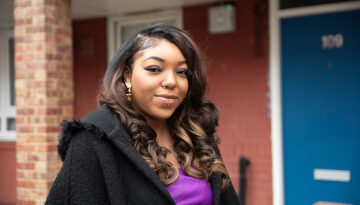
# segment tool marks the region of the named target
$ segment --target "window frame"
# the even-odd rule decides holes
[[[108,62],[110,62],[117,49],[122,45],[121,38],[121,31],[122,27],[127,26],[135,25],[145,23],[155,23],[159,22],[175,20],[175,25],[179,28],[183,28],[183,19],[182,8],[177,9],[162,11],[158,11],[149,13],[133,15],[119,16],[109,17],[107,20],[107,36],[108,50],[107,54],[108,58]]]
[[[14,39],[14,30],[2,30],[0,33],[0,121],[1,125],[0,130],[0,141],[16,141],[16,130],[7,130],[7,120],[10,118],[14,118],[16,121],[16,105],[11,105],[10,77],[9,46],[9,41],[12,37]],[[15,66],[15,61],[14,64]]]

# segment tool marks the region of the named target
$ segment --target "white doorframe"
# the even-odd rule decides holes
[[[273,205],[284,205],[284,192],[283,147],[282,118],[282,105],[281,101],[282,97],[281,76],[281,39],[280,20],[284,18],[305,16],[310,15],[347,11],[360,9],[360,1],[355,2],[335,3],[320,5],[297,8],[285,9],[279,10],[279,0],[269,0],[270,15],[269,19],[270,31],[270,63],[269,61],[270,69],[269,75],[270,80],[271,120],[271,131],[272,151],[272,155],[273,201]]]

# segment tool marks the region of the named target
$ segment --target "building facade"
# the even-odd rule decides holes
[[[328,69],[318,76],[304,68],[322,68],[315,63],[302,65],[306,51],[300,54],[291,49],[312,44],[309,35],[317,38],[323,52],[336,48],[347,55],[359,56],[359,51],[341,45],[341,33],[344,42],[350,39],[357,46],[360,40],[348,36],[360,32],[351,28],[357,23],[343,24],[344,28],[326,31],[319,37],[312,33],[304,33],[304,40],[297,44],[299,38],[296,34],[302,31],[312,31],[331,21],[347,22],[358,17],[359,2],[332,3],[317,5],[300,5],[288,4],[284,1],[272,1],[256,0],[232,1],[228,4],[212,1],[200,1],[196,4],[186,1],[174,5],[162,3],[150,5],[146,3],[135,5],[118,1],[104,14],[105,3],[100,3],[64,0],[16,0],[0,7],[13,11],[13,21],[0,28],[1,46],[0,89],[0,204],[43,204],[49,189],[61,166],[61,162],[57,153],[57,146],[60,129],[59,123],[63,120],[80,119],[97,107],[96,96],[108,63],[113,53],[130,34],[146,25],[159,22],[170,23],[189,31],[207,58],[208,84],[207,96],[220,110],[220,125],[216,132],[221,138],[220,149],[231,179],[239,194],[244,194],[245,204],[281,205],[286,204],[338,204],[343,203],[354,204],[360,202],[353,190],[359,187],[354,160],[349,159],[346,163],[322,164],[314,158],[307,161],[304,157],[296,157],[298,153],[307,153],[311,156],[317,156],[309,144],[303,143],[297,139],[311,139],[296,135],[298,130],[307,130],[303,127],[293,127],[300,124],[297,116],[306,113],[312,118],[320,99],[332,100],[321,95],[307,96],[311,89],[298,90],[300,82],[311,83],[303,79],[329,79],[320,85],[336,85],[333,89],[339,88],[347,81],[356,82],[343,89],[350,90],[343,98],[348,102],[357,101],[359,85],[356,81],[358,60],[347,66],[342,59],[334,63],[325,56],[326,66],[343,70],[339,84],[333,84]],[[209,9],[224,5],[235,14],[235,30],[214,34],[209,31]],[[351,119],[340,130],[350,130],[346,136],[358,146],[356,126],[360,126],[355,105],[334,100],[342,106],[347,105],[354,111],[338,118]],[[315,171],[320,177],[337,170],[336,174],[344,174],[346,179],[332,178],[338,186],[333,185],[329,179],[319,179],[315,177]],[[245,174],[240,174],[240,160],[241,156],[250,161]],[[325,16],[316,24],[309,26],[316,16],[344,12],[344,16]],[[338,114],[329,111],[333,106],[316,115],[331,119]],[[357,154],[354,148],[346,143],[339,152]],[[316,150],[330,150],[327,142],[317,144]],[[313,103],[304,108],[315,106],[311,109],[300,109],[302,100]],[[340,190],[340,185],[350,194],[325,194]],[[310,193],[303,191],[305,187],[319,187]],[[317,133],[323,133],[328,124],[319,126]],[[241,177],[246,177],[246,182],[240,190]],[[297,199],[296,192],[305,196],[303,201]],[[342,139],[334,135],[335,143],[339,144]],[[313,124],[303,124],[314,131]],[[319,141],[329,135],[319,134]],[[305,75],[317,76],[312,78],[304,78]],[[315,88],[320,84],[308,84]],[[347,182],[346,174],[352,175]],[[300,184],[302,189],[293,187]],[[306,176],[302,181],[299,176]],[[313,59],[308,62],[318,62]]]

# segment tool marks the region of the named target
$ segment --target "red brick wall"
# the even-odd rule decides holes
[[[60,130],[59,123],[65,119],[70,120],[73,116],[73,91],[72,46],[71,9],[70,0],[53,1],[25,0],[15,0],[14,16],[15,20],[15,36],[16,108],[17,112],[16,127],[16,174],[17,204],[36,205],[44,204],[48,191],[60,168],[61,164],[57,151],[58,138]]]
[[[16,202],[16,159],[15,146],[15,142],[0,142],[0,204],[15,204]]]
[[[251,162],[247,170],[247,182],[246,205],[272,205],[271,148],[270,133],[269,102],[268,95],[269,91],[268,84],[268,47],[267,12],[262,13],[263,16],[254,14],[255,1],[245,0],[236,2],[236,32],[224,34],[208,34],[208,9],[210,5],[191,6],[183,8],[184,24],[184,29],[189,31],[193,36],[195,40],[205,52],[208,59],[208,80],[209,84],[208,97],[213,101],[220,111],[220,125],[218,129],[218,134],[222,139],[220,147],[222,154],[233,183],[237,189],[239,185],[239,156],[244,154]]]
[[[107,53],[106,18],[98,18],[94,19],[90,19],[73,21],[74,52],[74,75],[75,97],[75,116],[81,118],[85,116],[89,112],[96,108],[96,98],[101,82],[101,80],[106,70],[107,60]]]

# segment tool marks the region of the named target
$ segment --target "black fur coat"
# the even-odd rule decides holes
[[[62,135],[58,147],[58,151],[63,161],[63,165],[50,191],[45,204],[75,204],[88,205],[97,204],[101,205],[114,204],[144,205],[148,204],[155,205],[161,205],[176,204],[158,177],[142,158],[133,145],[133,142],[131,138],[122,126],[120,121],[112,111],[104,105],[92,112],[80,121],[66,122],[62,123]],[[218,205],[236,205],[240,203],[231,183],[225,191],[221,192],[221,180],[219,175],[212,175],[209,180],[213,193],[213,204]]]

